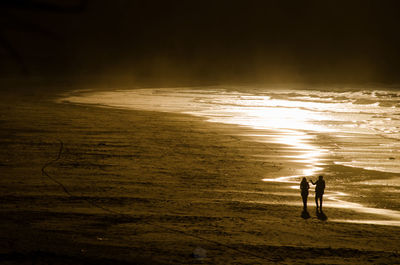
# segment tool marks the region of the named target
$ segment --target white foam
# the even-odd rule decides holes
[[[319,146],[315,146],[310,136],[310,132],[322,134],[327,133],[335,137],[340,148],[332,148],[328,151],[341,158],[337,163],[344,165],[382,171],[400,173],[400,156],[399,141],[400,119],[396,118],[400,115],[400,109],[392,106],[400,105],[400,92],[387,90],[361,91],[344,90],[338,91],[296,90],[273,90],[238,87],[236,92],[232,87],[228,90],[216,87],[205,88],[168,88],[125,90],[102,92],[76,92],[62,99],[64,101],[85,104],[94,104],[121,108],[167,112],[176,112],[205,117],[208,121],[235,124],[256,129],[280,131],[272,138],[267,135],[256,137],[258,141],[273,141],[293,147],[303,152],[303,156],[314,157],[314,161],[308,160],[310,164],[318,163],[327,154]],[[377,150],[381,153],[377,157]],[[297,159],[303,159],[300,155]],[[254,91],[252,93],[243,91]]]

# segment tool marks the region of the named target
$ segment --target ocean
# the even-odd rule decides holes
[[[354,167],[387,172],[400,173],[400,92],[391,90],[329,91],[307,90],[281,90],[255,88],[249,89],[241,88],[236,91],[232,88],[217,88],[171,88],[149,89],[123,90],[110,92],[84,93],[79,96],[71,96],[63,99],[77,103],[94,104],[122,108],[166,112],[177,112],[202,117],[211,122],[217,122],[240,125],[255,129],[254,135],[261,141],[270,139],[269,134],[264,140],[255,130],[271,130],[277,132],[274,136],[274,141],[291,146],[306,153],[303,157],[312,157],[314,162],[318,164],[318,157],[323,157],[327,150],[312,143],[317,134],[321,136],[325,134],[329,136],[334,147],[329,148],[330,155],[337,158],[333,163]],[[245,90],[253,92],[240,92]]]
[[[284,158],[297,164],[296,174],[260,178],[261,181],[288,182],[293,189],[298,189],[297,183],[303,176],[314,179],[321,174],[329,176],[327,181],[336,191],[326,195],[330,202],[326,204],[335,207],[345,207],[357,209],[362,212],[373,212],[398,220],[396,224],[400,226],[400,201],[392,197],[398,197],[400,189],[400,90],[386,89],[279,89],[256,87],[213,86],[207,87],[154,88],[106,91],[77,91],[63,97],[61,101],[82,104],[94,104],[98,106],[149,111],[180,113],[203,118],[206,122],[215,122],[235,125],[248,128],[246,135],[239,135],[256,141],[275,143],[285,146]],[[270,159],[266,153],[266,160]]]

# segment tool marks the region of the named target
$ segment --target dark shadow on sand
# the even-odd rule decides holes
[[[66,255],[47,252],[37,251],[36,252],[24,253],[13,252],[0,254],[0,258],[1,264],[47,264],[68,265],[72,264],[77,265],[106,265],[111,264],[120,265],[143,264],[159,264],[149,258],[148,260],[144,258],[133,258],[129,261],[96,257],[88,257],[79,255],[75,256]]]
[[[319,211],[317,209],[316,214],[318,219],[322,221],[326,221],[328,219],[327,215],[322,211],[323,210]]]
[[[301,214],[301,217],[304,219],[309,219],[310,217],[310,215],[308,211],[307,210],[303,210]]]

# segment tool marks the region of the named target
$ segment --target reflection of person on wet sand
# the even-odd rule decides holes
[[[322,213],[322,206],[323,196],[325,188],[325,181],[323,180],[323,176],[319,176],[318,180],[314,183],[311,179],[311,183],[314,185],[316,185],[315,190],[315,195],[316,209],[318,212],[318,207]],[[318,201],[319,199],[319,203],[318,205]]]
[[[304,176],[300,184],[300,186],[301,194],[303,202],[303,210],[306,211],[307,211],[307,200],[309,192],[309,184],[306,178]]]

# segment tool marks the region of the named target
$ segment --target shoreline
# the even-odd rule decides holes
[[[262,180],[267,182],[290,183],[297,184],[300,178],[304,176],[308,178],[312,178],[320,174],[337,179],[344,178],[344,172],[358,171],[358,174],[369,175],[368,179],[377,180],[388,179],[398,177],[397,173],[381,171],[375,171],[363,168],[353,167],[342,165],[331,155],[329,155],[331,146],[336,145],[332,133],[326,132],[327,133],[304,132],[311,140],[305,141],[298,146],[290,144],[286,144],[281,140],[271,140],[274,138],[281,138],[285,140],[299,142],[303,140],[299,139],[291,139],[289,131],[289,136],[285,136],[286,132],[277,130],[273,130],[257,129],[236,124],[218,123],[225,126],[229,126],[232,131],[231,136],[246,139],[260,143],[264,143],[276,146],[274,155],[269,155],[257,154],[252,156],[266,163],[270,163],[272,158],[275,164],[283,163],[287,166],[271,175],[263,177]],[[384,208],[375,207],[378,205],[371,204],[371,199],[365,201],[354,199],[351,193],[344,193],[345,188],[342,183],[335,181],[332,184],[331,192],[324,197],[330,201],[327,207],[346,208],[352,208],[359,212],[372,212],[376,217],[376,224],[387,225],[387,218],[392,218],[392,225],[400,226],[400,203],[389,206],[388,210],[386,204]],[[74,104],[106,108],[126,110],[136,110],[125,106],[115,106],[104,103],[82,103],[74,101],[74,96],[77,97],[89,91],[80,90],[82,91],[74,91],[69,94],[65,94],[56,101],[70,104]],[[216,122],[209,121],[207,117],[201,117],[194,115],[183,113],[182,115],[190,115],[191,118],[200,119],[204,124]],[[159,113],[180,113],[173,111],[160,111]],[[359,224],[363,220],[347,220],[350,222],[357,221]],[[306,150],[315,147],[315,151]],[[367,225],[372,220],[365,220]],[[298,181],[291,181],[288,179],[297,179]],[[110,90],[109,92],[116,91],[121,90]],[[295,155],[290,155],[293,151]],[[334,186],[339,184],[339,188]],[[292,185],[292,188],[298,188]],[[147,111],[155,111],[150,109]]]
[[[47,98],[34,98],[21,98],[1,103],[2,117],[1,121],[2,131],[0,161],[4,176],[1,181],[1,213],[3,221],[1,227],[1,253],[33,253],[40,251],[57,255],[81,256],[159,264],[218,263],[290,262],[319,263],[339,262],[348,263],[394,263],[399,261],[398,227],[363,224],[347,224],[331,222],[334,217],[353,218],[370,215],[355,213],[348,209],[327,208],[328,221],[319,221],[313,213],[312,194],[309,198],[311,218],[305,221],[300,217],[301,207],[282,204],[283,201],[301,203],[300,195],[296,197],[291,189],[286,196],[284,186],[278,183],[268,185],[260,179],[286,165],[254,160],[253,155],[279,152],[279,145],[255,143],[229,134],[237,131],[237,127],[210,123],[185,115],[111,109],[53,103]],[[58,185],[41,176],[40,167],[56,157],[59,146],[57,139],[62,139],[65,145],[60,161],[49,167],[48,172],[64,184],[76,198],[72,199],[65,195]],[[131,218],[123,218],[94,208],[83,199],[89,199],[100,205],[126,213]],[[206,256],[201,261],[192,256],[196,248],[207,250]],[[174,233],[161,227],[178,230],[201,238]],[[266,259],[256,258],[248,253],[256,253]],[[25,261],[33,258],[28,254]]]

